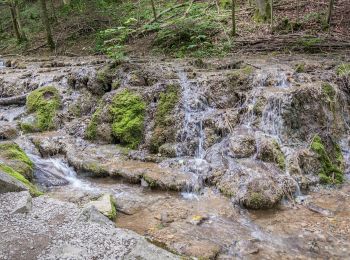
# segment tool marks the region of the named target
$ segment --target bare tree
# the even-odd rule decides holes
[[[332,13],[334,4],[334,0],[329,0],[328,12],[327,17],[327,23],[330,28],[331,23]]]
[[[2,2],[6,5],[9,6],[11,14],[12,21],[14,32],[18,42],[22,42],[26,40],[26,37],[22,29],[20,18],[20,15],[18,7],[18,1],[16,0],[8,0]]]
[[[157,21],[157,14],[155,6],[154,0],[151,0],[151,3],[154,17],[154,21]]]
[[[48,12],[46,4],[46,0],[40,0],[41,10],[42,14],[42,18],[43,24],[45,28],[47,36],[47,43],[50,49],[52,50],[56,47],[55,46],[53,39],[50,22],[48,16]]]
[[[232,17],[231,16],[232,20],[232,31],[231,33],[232,37],[235,37],[236,33],[236,23],[235,10],[236,0],[232,0],[232,15],[231,13]]]

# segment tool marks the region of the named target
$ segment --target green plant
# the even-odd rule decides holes
[[[213,41],[213,36],[218,33],[220,25],[214,20],[204,20],[188,18],[178,18],[172,23],[158,31],[157,35],[154,42],[154,45],[163,50],[168,50],[173,52],[174,56],[181,57],[191,53],[198,53],[194,56],[207,56],[203,53],[209,54],[214,52],[215,48]]]
[[[345,63],[347,64],[342,64],[337,67],[336,72],[338,76],[350,76],[350,63]]]

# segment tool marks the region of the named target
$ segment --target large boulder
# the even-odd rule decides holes
[[[5,140],[12,139],[18,136],[18,131],[16,123],[8,122],[1,122],[0,125],[0,140]]]
[[[23,184],[23,183],[11,176],[1,171],[0,172],[0,193],[13,192],[25,191],[29,189]]]
[[[26,154],[15,142],[7,141],[5,142],[1,142],[0,145],[0,161],[4,164],[10,167],[17,172],[24,176],[26,179],[31,180],[33,176],[33,163]]]
[[[116,216],[116,204],[114,199],[112,195],[110,194],[105,194],[95,201],[93,201],[89,202],[86,206],[87,208],[91,206],[93,206],[100,212],[105,216],[112,220],[115,220]]]

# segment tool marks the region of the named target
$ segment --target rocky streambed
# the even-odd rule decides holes
[[[274,259],[349,258],[349,185],[348,181],[350,148],[349,129],[349,75],[346,54],[332,57],[320,56],[231,57],[219,60],[177,60],[131,59],[127,62],[118,63],[107,60],[103,57],[85,57],[73,59],[67,57],[6,59],[0,69],[0,138],[0,165],[2,192],[29,189],[32,195],[45,194],[33,199],[32,206],[24,213],[14,213],[12,209],[20,206],[22,193],[7,193],[0,195],[1,213],[6,221],[0,224],[0,233],[8,238],[0,242],[1,257],[5,259],[65,258],[70,259],[162,259],[182,257],[196,257],[200,259]],[[14,242],[22,232],[32,241],[28,248]],[[46,227],[41,231],[27,228],[35,222]],[[98,238],[85,241],[92,233],[99,233]],[[105,203],[107,197],[107,209],[99,206]],[[4,181],[5,175],[15,179]],[[105,235],[106,243],[99,242]]]

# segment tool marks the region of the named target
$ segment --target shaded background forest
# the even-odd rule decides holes
[[[232,36],[232,0],[179,1],[145,0],[132,1],[104,0],[45,0],[3,0],[0,6],[0,53],[16,53],[31,54],[49,51],[46,33],[42,15],[42,2],[46,3],[47,14],[54,41],[54,53],[63,55],[106,54],[117,59],[122,58],[126,55],[165,54],[175,57],[193,56],[198,57],[218,56],[237,51],[302,51],[315,52],[350,48],[350,0],[334,0],[330,22],[328,19],[330,0],[299,0],[289,1],[283,0],[273,1],[273,19],[271,19],[270,1],[256,0],[258,1],[237,0],[235,6],[235,17],[236,27],[235,34]],[[22,40],[16,37],[9,3],[15,4],[17,11],[16,16],[20,23],[20,33],[24,35]],[[263,13],[259,12],[259,1],[266,5]]]

